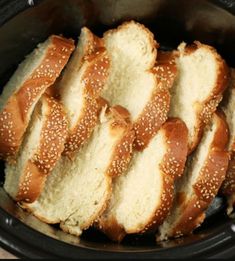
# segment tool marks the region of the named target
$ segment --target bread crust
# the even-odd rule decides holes
[[[120,242],[124,237],[127,233],[143,233],[155,230],[163,221],[167,215],[169,211],[173,201],[174,185],[175,180],[182,175],[186,159],[187,153],[188,135],[188,131],[185,123],[178,119],[172,118],[165,123],[160,130],[164,130],[165,140],[168,148],[160,167],[162,174],[162,179],[163,183],[161,195],[158,206],[157,205],[153,215],[144,223],[142,228],[133,228],[133,230],[125,231],[124,227],[120,225],[114,216],[102,216],[99,220],[98,226],[108,237],[114,241]]]
[[[107,174],[113,178],[114,178],[122,174],[127,168],[129,163],[132,156],[133,147],[133,143],[135,139],[135,132],[134,132],[132,124],[130,120],[130,115],[128,111],[123,107],[119,105],[117,105],[110,108],[110,112],[112,116],[114,119],[114,121],[111,126],[112,127],[111,132],[116,132],[124,129],[126,131],[125,132],[122,138],[118,143],[116,146],[116,150],[114,152],[112,156],[112,161],[109,166],[107,172]]]
[[[159,51],[157,59],[156,64],[152,70],[156,78],[156,87],[149,101],[146,105],[141,114],[138,118],[134,123],[134,127],[136,134],[136,139],[134,145],[137,150],[143,150],[147,146],[151,139],[156,133],[162,125],[167,119],[168,114],[170,107],[170,93],[169,91],[172,86],[177,75],[177,68],[176,61],[178,56],[177,52],[167,52]]]
[[[68,124],[65,112],[62,105],[54,99],[48,96],[44,95],[42,98],[42,103],[46,103],[46,105],[43,105],[48,107],[46,115],[42,115],[47,118],[46,119],[43,124],[43,126],[40,135],[40,141],[37,150],[31,158],[29,158],[24,168],[22,176],[20,178],[19,190],[16,197],[16,201],[26,201],[27,203],[31,203],[36,200],[41,193],[42,190],[48,174],[49,175],[56,163],[59,159],[64,148],[64,144],[67,134],[68,128]]]
[[[216,195],[225,177],[226,171],[228,164],[229,156],[226,148],[228,141],[228,126],[225,119],[224,113],[216,111],[215,115],[217,123],[217,129],[216,131],[204,164],[196,181],[193,186],[193,193],[190,197],[183,192],[177,193],[177,198],[176,202],[180,205],[180,216],[173,227],[164,238],[161,235],[156,237],[158,241],[190,234],[204,221],[205,217],[205,212],[208,207],[213,199]]]
[[[189,155],[193,152],[199,143],[202,136],[204,127],[207,125],[216,109],[222,98],[223,93],[227,87],[229,79],[229,68],[226,63],[213,47],[203,44],[198,41],[194,41],[193,45],[187,45],[184,49],[184,55],[189,55],[193,52],[200,48],[206,49],[213,54],[216,60],[218,65],[217,76],[217,81],[209,97],[203,102],[194,106],[197,108],[197,114],[196,118],[197,120],[195,126],[195,136],[192,142],[193,143],[189,143]]]
[[[18,91],[9,98],[0,114],[0,158],[10,161],[14,160],[22,141],[23,136],[29,123],[31,112],[34,107],[35,102],[36,102],[47,88],[53,84],[67,62],[74,48],[74,41],[70,39],[66,39],[55,35],[50,36],[51,42],[44,58],[38,67],[23,84],[19,87]]]

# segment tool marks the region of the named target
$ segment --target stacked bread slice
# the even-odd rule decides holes
[[[112,177],[119,175],[126,167],[130,158],[132,149],[132,143],[135,135],[131,129],[128,112],[123,108],[119,106],[114,107],[107,110],[106,105],[100,114],[99,121],[90,138],[74,155],[73,160],[71,160],[67,157],[63,157],[48,179],[44,190],[37,201],[26,206],[37,216],[41,219],[49,223],[61,223],[62,229],[76,235],[80,235],[83,229],[88,228],[103,212],[111,195],[111,191]]]
[[[61,104],[53,98],[43,95],[37,104],[35,109],[24,139],[16,158],[16,163],[12,164],[6,163],[5,173],[6,175],[4,187],[8,194],[17,201],[33,202],[40,194],[43,189],[44,184],[48,174],[50,173],[59,159],[64,148],[64,145],[67,134],[67,119],[63,108]]]
[[[205,212],[212,200],[216,195],[225,177],[228,164],[229,156],[226,150],[229,135],[228,128],[224,115],[218,112],[213,115],[211,122],[205,130],[201,141],[194,153],[188,158],[183,177],[176,183],[176,195],[174,205],[164,223],[160,226],[158,240],[165,240],[169,238],[176,237],[189,234],[202,223],[205,218]]]
[[[73,40],[66,39],[60,36],[52,35],[43,43],[38,46],[25,60],[17,69],[9,81],[4,88],[0,100],[0,158],[7,159],[14,158],[16,155],[22,142],[24,134],[31,118],[32,113],[36,104],[46,89],[54,83],[67,62],[74,47]]]
[[[166,88],[158,88],[157,72],[154,69],[157,56],[157,49],[158,45],[154,39],[153,35],[147,28],[140,24],[132,21],[123,24],[116,29],[107,31],[104,35],[104,42],[111,62],[110,74],[102,95],[106,99],[113,105],[118,104],[129,110],[136,134],[135,147],[140,150],[143,149],[161,126],[166,121],[169,108],[170,100],[169,90]],[[170,64],[168,62],[168,67],[164,66],[160,69],[168,70],[167,81],[171,82],[175,78],[176,72],[176,67],[174,63],[174,56]]]
[[[165,123],[155,136],[151,140],[147,147],[141,152],[136,152],[133,157],[126,173],[116,178],[113,183],[113,194],[109,205],[104,213],[99,220],[99,228],[107,234],[112,240],[121,241],[126,233],[142,233],[148,230],[153,230],[163,222],[167,215],[172,205],[174,190],[174,182],[182,175],[187,154],[188,136],[187,128],[183,122],[177,119],[171,119]]]
[[[97,37],[88,29],[85,26],[81,31],[78,44],[75,51],[64,72],[62,78],[57,85],[58,90],[60,97],[62,103],[66,109],[69,122],[69,134],[65,146],[64,156],[65,155],[72,157],[73,152],[75,152],[89,136],[96,124],[99,108],[99,104],[98,99],[101,92],[107,79],[109,71],[109,60],[105,48],[104,48],[102,39]]]
[[[225,62],[213,47],[196,42],[191,45],[187,45],[184,43],[180,44],[178,48],[179,53],[178,66],[178,76],[172,89],[171,90],[171,106],[169,115],[172,117],[180,117],[186,124],[189,131],[189,153],[195,149],[200,140],[202,132],[205,126],[209,121],[212,115],[222,98],[223,92],[227,86],[228,78],[228,68]]]
[[[228,146],[228,150],[230,154],[230,159],[228,168],[225,180],[222,186],[221,191],[227,198],[228,202],[228,207],[227,211],[230,215],[235,205],[235,110],[234,112],[235,106],[235,69],[231,68],[231,78],[227,92],[225,95],[224,100],[222,106],[222,108],[226,116],[226,119],[229,126],[230,133],[230,137]]]

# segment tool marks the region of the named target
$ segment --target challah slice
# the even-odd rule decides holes
[[[168,57],[163,55],[159,57],[159,67],[154,69],[157,56],[157,44],[152,33],[142,25],[133,21],[122,23],[117,29],[107,31],[104,35],[104,41],[110,61],[110,73],[104,89],[101,95],[113,105],[118,104],[128,109],[134,124],[136,135],[135,147],[139,150],[143,149],[161,126],[165,122],[169,108],[170,99],[169,90],[172,84],[176,74],[176,67],[173,53]],[[158,73],[161,73],[161,77],[157,78]],[[158,87],[158,81],[162,82]],[[167,88],[161,88],[163,84]]]
[[[228,148],[230,155],[230,159],[228,169],[227,171],[225,180],[222,186],[221,191],[227,198],[228,202],[228,207],[227,211],[229,215],[233,210],[234,205],[235,207],[235,110],[235,69],[231,69],[231,79],[228,90],[227,89],[225,100],[223,104],[222,108],[226,116],[226,119],[229,126],[230,133],[230,137],[229,141]]]
[[[148,230],[154,230],[157,226],[161,224],[168,213],[172,203],[173,199],[174,181],[182,175],[187,154],[188,134],[186,126],[180,119],[171,119],[164,124],[143,151],[134,154],[126,173],[114,179],[112,197],[106,210],[98,221],[98,227],[114,241],[121,241],[126,233],[142,233]]]
[[[223,114],[217,112],[213,114],[213,117],[210,124],[206,128],[200,143],[194,153],[188,157],[184,174],[180,180],[179,179],[176,185],[176,199],[170,212],[170,213],[164,222],[159,228],[159,233],[157,236],[157,240],[161,241],[170,238],[189,234],[202,223],[205,217],[205,212],[213,199],[216,195],[225,177],[227,167],[229,158],[226,149],[228,138],[228,127]]]
[[[65,150],[63,154],[71,157],[72,155],[90,135],[97,121],[97,118],[99,107],[97,100],[106,80],[108,76],[109,62],[105,49],[103,46],[103,41],[97,37],[88,29],[86,27],[82,28],[78,43],[72,57],[65,70],[61,79],[57,85],[62,103],[66,109],[69,122],[69,134],[65,146]]]
[[[119,106],[111,108],[106,114],[102,110],[98,123],[89,139],[75,154],[72,161],[67,156],[62,158],[48,178],[44,189],[39,199],[32,204],[26,204],[25,207],[32,211],[34,215],[49,223],[61,223],[62,229],[72,234],[80,235],[83,229],[88,228],[98,216],[102,214],[111,195],[111,191],[112,177],[118,175],[124,171],[131,157],[132,145],[134,138],[134,133],[131,125],[129,121],[129,116],[126,110]]]
[[[70,55],[74,48],[73,40],[54,35],[52,35],[43,43],[39,44],[37,48],[29,55],[26,58],[19,66],[9,81],[4,88],[0,100],[0,158],[5,159],[9,157],[14,158],[18,151],[35,106],[40,97],[49,86],[53,84],[68,61]]]
[[[186,124],[189,131],[189,153],[195,149],[200,139],[204,127],[210,119],[217,106],[221,100],[223,91],[227,87],[228,77],[228,68],[225,62],[213,47],[195,41],[194,44],[188,46],[184,43],[180,44],[178,48],[179,53],[178,66],[178,76],[173,87],[171,89],[171,106],[169,115],[172,117],[180,117]]]
[[[43,188],[46,179],[58,160],[64,148],[64,144],[67,133],[67,120],[62,105],[56,100],[45,95],[43,95],[36,106],[29,125],[29,128],[26,133],[18,154],[16,158],[16,164],[10,164],[6,163],[4,188],[11,197],[17,201],[21,201],[32,202],[36,200]]]

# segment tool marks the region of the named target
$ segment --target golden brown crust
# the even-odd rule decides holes
[[[191,144],[189,144],[189,154],[192,153],[200,141],[203,131],[204,127],[207,125],[221,100],[222,100],[222,96],[228,84],[229,78],[229,68],[226,63],[213,47],[201,43],[196,41],[191,45],[185,46],[184,53],[185,55],[189,55],[193,52],[200,48],[206,49],[213,54],[216,59],[218,67],[217,74],[217,81],[212,91],[210,96],[201,104],[201,103],[197,105],[197,121],[195,125],[195,137]]]
[[[37,199],[41,192],[43,188],[47,175],[49,175],[59,158],[64,148],[64,143],[66,139],[68,129],[67,128],[68,123],[66,117],[64,110],[62,106],[59,102],[52,98],[48,97],[45,94],[42,98],[44,104],[45,102],[48,109],[47,114],[42,116],[47,118],[46,119],[43,124],[42,130],[41,130],[39,146],[37,150],[32,157],[28,161],[23,171],[23,174],[20,178],[19,190],[15,200],[19,201],[25,201],[31,203]]]
[[[86,85],[85,90],[85,94],[96,98],[101,92],[107,79],[110,65],[106,50],[103,48],[98,50],[93,54],[89,56],[87,56],[86,61],[89,61],[90,63],[85,72],[82,80],[85,84]]]
[[[152,70],[156,77],[157,82],[156,84],[156,88],[152,94],[151,98],[143,110],[141,114],[134,124],[134,129],[136,133],[136,139],[134,145],[137,150],[143,150],[147,146],[151,139],[156,133],[162,125],[167,119],[168,112],[170,108],[170,95],[169,90],[172,86],[176,77],[177,73],[176,59],[178,55],[177,52],[167,52],[159,51],[156,65]]]
[[[76,150],[78,150],[81,146],[90,136],[93,130],[97,123],[98,117],[101,107],[98,101],[100,99],[95,99],[87,97],[85,97],[84,100],[84,108],[81,116],[75,127],[71,130],[70,130],[65,144],[65,148],[63,152],[63,155],[65,155],[72,159],[74,154]]]
[[[0,157],[4,159],[14,157],[18,151],[20,145],[22,141],[23,134],[24,134],[29,122],[31,113],[35,103],[46,89],[53,84],[67,62],[74,48],[73,40],[53,35],[51,38],[51,43],[44,58],[39,66],[19,88],[17,92],[10,97],[0,114]]]
[[[202,223],[205,217],[205,212],[208,207],[213,199],[216,195],[225,177],[226,171],[228,164],[229,156],[226,150],[226,148],[228,141],[228,127],[223,114],[224,113],[216,112],[215,115],[217,123],[216,122],[217,127],[216,131],[204,164],[196,181],[193,186],[193,193],[191,196],[187,195],[180,195],[181,199],[179,209],[180,207],[180,217],[177,221],[173,228],[168,237],[177,237],[189,234]]]
[[[124,108],[118,105],[111,108],[110,111],[112,114],[113,119],[114,117],[114,121],[111,125],[112,130],[110,131],[113,133],[119,131],[124,131],[122,139],[120,140],[116,146],[116,149],[113,154],[112,159],[113,159],[108,168],[107,174],[112,177],[116,177],[122,174],[127,168],[129,163],[132,156],[133,144],[135,137],[135,133],[132,127],[132,125],[130,121],[130,115],[128,111]]]

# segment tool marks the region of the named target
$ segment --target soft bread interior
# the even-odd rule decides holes
[[[51,43],[51,38],[48,38],[44,43],[40,43],[36,49],[30,54],[26,57],[24,61],[20,64],[15,72],[9,81],[5,86],[3,90],[2,94],[0,98],[0,111],[2,110],[10,96],[11,96],[18,91],[18,90],[27,79],[30,79],[31,74],[36,70],[41,63],[47,53],[48,47]]]
[[[172,100],[169,115],[173,117],[178,117],[182,119],[186,124],[188,128],[189,132],[189,142],[191,143],[195,138],[195,133],[197,124],[198,116],[198,108],[199,104],[204,102],[208,97],[210,97],[215,86],[217,81],[218,69],[218,63],[215,56],[213,52],[208,49],[204,47],[200,47],[191,53],[187,54],[184,53],[185,47],[185,42],[178,47],[180,53],[178,61],[178,69],[179,73],[174,85],[171,89]]]
[[[34,154],[37,150],[39,146],[41,135],[42,128],[46,119],[46,116],[48,111],[48,107],[46,101],[42,98],[37,105],[34,112],[27,131],[24,137],[24,140],[21,146],[17,156],[15,164],[6,163],[5,172],[5,179],[4,188],[11,197],[14,198],[17,196],[19,190],[19,186],[21,182],[21,177],[24,176],[25,169],[27,160],[31,159]]]
[[[185,202],[192,197],[194,193],[193,186],[196,182],[198,177],[200,176],[200,172],[204,165],[207,158],[208,153],[211,148],[211,144],[214,139],[214,136],[217,130],[217,122],[213,117],[212,125],[208,126],[203,135],[202,139],[194,153],[188,157],[184,173],[181,179],[176,182],[175,192],[179,194],[184,195],[184,202]],[[174,228],[181,216],[184,210],[184,206],[176,197],[173,206],[168,216],[163,223],[159,228],[159,241],[167,239],[171,232]]]
[[[109,55],[111,63],[110,74],[104,90],[102,96],[106,99],[113,105],[119,104],[128,109],[133,120],[136,120],[149,100],[156,86],[156,80],[154,74],[149,71],[154,64],[156,59],[156,50],[153,37],[149,31],[141,25],[130,21],[127,25],[126,23],[116,30],[106,33],[104,37],[105,46]]]
[[[104,206],[110,195],[111,178],[107,176],[107,169],[112,159],[112,155],[117,143],[122,136],[122,132],[118,132],[114,135],[110,128],[112,121],[108,120],[101,112],[101,119],[102,123],[96,126],[90,139],[76,154],[72,162],[68,157],[62,157],[60,161],[55,168],[47,180],[44,190],[38,200],[35,203],[27,205],[36,215],[51,223],[63,222],[63,228],[74,234],[79,234],[80,230],[85,228],[91,224],[99,213],[103,210]]]

